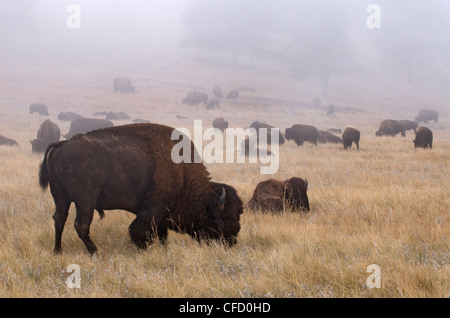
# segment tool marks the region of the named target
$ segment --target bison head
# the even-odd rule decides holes
[[[42,140],[38,138],[39,139],[30,140],[30,144],[32,145],[32,152],[35,153],[43,152],[46,149],[43,149],[44,144]]]
[[[236,191],[234,188],[225,184],[213,183],[211,189],[210,193],[206,195],[205,209],[206,213],[201,223],[200,228],[196,233],[197,238],[222,240],[222,239],[230,245],[234,245],[237,241],[237,236],[240,229],[240,216],[243,212],[243,204]]]
[[[307,179],[297,178],[298,177],[293,177],[285,181],[285,197],[290,204],[294,209],[302,209],[306,211],[310,211],[309,200],[307,194],[308,183]]]

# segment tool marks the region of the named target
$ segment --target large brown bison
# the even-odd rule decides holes
[[[266,129],[267,133],[266,139],[267,143],[267,144],[271,144],[272,129],[277,129],[276,127],[269,125],[265,123],[262,123],[258,121],[254,121],[250,126],[250,128],[254,128],[256,131],[258,138],[258,144],[259,142],[259,138],[260,130],[258,129],[262,128]],[[279,128],[279,133],[278,144],[281,145],[285,143],[285,139],[283,134]]]
[[[375,133],[376,136],[392,136],[392,137],[403,131],[403,125],[400,124],[399,121],[390,119],[386,119],[381,122],[380,125],[379,129]]]
[[[419,123],[423,122],[428,123],[428,121],[432,120],[435,122],[433,123],[438,123],[439,114],[437,111],[426,109],[421,109],[417,117],[415,117],[415,121]]]
[[[8,138],[2,135],[0,135],[0,145],[13,146],[18,146],[18,144],[16,140]]]
[[[118,78],[114,78],[113,81],[113,88],[115,92],[117,92],[126,93],[126,94],[130,93],[134,94],[135,92],[135,88],[132,84],[132,82],[131,80],[127,78],[120,77]]]
[[[278,212],[282,211],[286,208],[296,210],[303,209],[301,210],[310,211],[308,196],[307,195],[308,180],[301,178],[293,177],[284,181],[272,179],[260,182],[254,190],[252,198],[247,204],[247,208],[253,210],[260,210],[264,211],[269,210],[274,212]]]
[[[55,202],[56,210],[53,217],[55,222],[55,245],[54,250],[57,254],[62,251],[61,238],[71,202],[75,203],[76,208],[75,229],[89,252],[93,254],[98,250],[90,236],[90,225],[93,218],[94,208],[102,214],[104,210],[121,209],[137,215],[129,227],[129,232],[132,242],[139,248],[144,248],[156,238],[162,242],[166,241],[169,229],[188,234],[197,239],[213,239],[222,240],[231,245],[235,244],[240,227],[240,215],[243,211],[242,202],[234,188],[228,185],[212,182],[203,163],[175,163],[171,158],[171,151],[178,141],[171,139],[173,128],[156,124],[133,124],[103,129],[77,136],[69,140],[55,143],[49,146],[40,167],[39,180],[41,186],[44,190],[49,185]],[[191,141],[191,158],[194,162],[195,148]]]
[[[424,148],[428,148],[432,149],[433,138],[433,134],[431,130],[429,128],[425,127],[419,127],[416,134],[415,139],[413,142],[416,149],[417,148],[419,147]]]
[[[304,145],[302,144],[306,141],[307,141],[317,146],[317,141],[319,134],[317,128],[313,126],[309,125],[304,125],[296,124],[291,127],[292,128],[287,128],[285,132],[285,138],[288,140],[294,140],[298,146]]]
[[[107,128],[115,125],[110,121],[104,119],[88,118],[81,118],[75,120],[71,122],[70,128],[68,133],[64,135],[64,136],[66,140],[77,134],[84,134],[91,131],[103,128]]]
[[[208,96],[206,93],[196,92],[189,92],[186,97],[183,98],[181,103],[183,104],[187,104],[191,106],[197,105],[200,103],[204,103],[202,104],[206,105],[208,101]]]
[[[57,119],[63,121],[72,121],[81,118],[83,118],[84,117],[74,112],[60,112],[58,115]]]
[[[360,131],[356,129],[351,127],[347,127],[344,131],[342,137],[343,141],[344,149],[351,148],[353,141],[356,145],[359,151]]]
[[[217,118],[215,119],[214,119],[212,124],[214,128],[221,129],[219,130],[223,131],[228,128],[228,121],[224,120],[224,118]]]
[[[332,143],[341,144],[343,141],[341,137],[334,135],[334,134],[327,131],[319,130],[319,135],[317,139],[318,142],[321,143]]]
[[[37,138],[33,140],[29,140],[32,146],[32,153],[43,153],[51,143],[58,142],[61,136],[59,127],[49,119],[47,119],[41,124],[37,133]]]
[[[34,103],[29,105],[29,113],[32,114],[36,112],[37,113],[40,115],[47,116],[49,116],[49,113],[46,105],[41,103]]]

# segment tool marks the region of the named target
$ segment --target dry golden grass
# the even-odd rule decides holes
[[[450,224],[449,215],[450,121],[443,111],[438,125],[430,125],[435,137],[433,150],[413,149],[413,132],[407,132],[406,138],[375,138],[374,133],[380,120],[388,117],[411,119],[422,105],[430,102],[427,95],[390,80],[377,80],[375,87],[362,84],[364,79],[355,79],[350,86],[346,77],[334,84],[322,110],[312,109],[309,105],[317,87],[311,82],[296,82],[276,66],[236,70],[185,60],[168,59],[125,70],[105,65],[91,67],[61,66],[2,65],[4,74],[0,84],[0,134],[17,140],[21,147],[0,147],[0,297],[447,297],[450,290]],[[233,185],[245,203],[249,200],[257,183],[270,177],[285,179],[292,176],[306,177],[309,182],[310,212],[304,215],[287,211],[280,214],[262,214],[246,210],[242,216],[238,244],[230,249],[219,244],[201,245],[187,236],[170,232],[167,246],[156,244],[145,251],[139,251],[129,243],[128,227],[134,216],[123,211],[107,211],[104,221],[95,215],[91,228],[92,237],[100,252],[94,258],[89,255],[73,227],[75,208],[71,208],[63,236],[63,254],[56,256],[52,254],[54,239],[53,219],[54,204],[50,193],[41,191],[37,180],[38,166],[43,156],[32,154],[29,140],[34,137],[43,117],[28,114],[28,105],[33,102],[44,102],[49,106],[50,118],[59,124],[63,133],[67,132],[69,124],[55,120],[59,111],[76,111],[85,116],[104,110],[124,111],[133,116],[176,127],[192,128],[194,119],[203,119],[205,130],[215,117],[226,117],[232,127],[247,127],[254,120],[266,121],[283,129],[295,123],[311,123],[321,128],[352,126],[361,130],[361,151],[344,151],[342,145],[296,146],[292,141],[280,147],[280,168],[276,175],[261,175],[258,164],[212,164],[207,166],[213,179]],[[201,107],[181,106],[180,102],[185,93],[196,89],[209,92],[217,82],[226,90],[242,86],[240,102],[223,101],[221,111],[206,111]],[[112,92],[112,77],[125,74],[133,79],[138,93],[134,96],[118,95]],[[375,263],[381,268],[381,289],[371,289],[366,287],[367,267]],[[81,289],[71,289],[66,286],[67,268],[72,263],[81,267]],[[261,106],[259,97],[298,102],[301,107],[296,108],[281,101]],[[338,107],[336,117],[325,117],[326,106],[332,102]],[[355,111],[339,112],[339,106],[352,107]],[[190,118],[181,120],[176,118],[179,113]]]

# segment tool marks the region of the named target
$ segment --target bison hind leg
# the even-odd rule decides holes
[[[76,205],[77,213],[74,226],[78,234],[78,235],[85,245],[90,254],[96,254],[97,248],[93,242],[90,237],[90,225],[92,221],[94,212],[94,206],[86,205],[81,204],[76,202],[75,205]]]

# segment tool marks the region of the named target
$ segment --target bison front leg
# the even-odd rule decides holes
[[[90,226],[93,218],[94,210],[94,206],[85,206],[81,204],[76,203],[77,213],[74,226],[78,234],[78,235],[85,245],[90,254],[94,254],[97,250],[97,248],[93,242],[90,237]]]
[[[136,219],[130,224],[129,228],[129,232],[131,239],[132,243],[141,249],[145,249],[148,244],[152,243],[155,238],[157,238],[163,243],[165,243],[167,236],[167,229],[162,227],[158,226],[161,220],[161,214],[157,211],[153,211],[142,211],[138,213]]]

